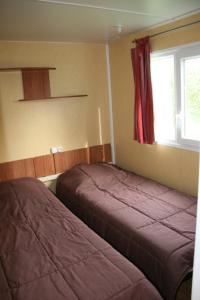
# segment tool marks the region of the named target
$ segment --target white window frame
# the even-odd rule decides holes
[[[194,151],[200,152],[200,141],[189,139],[184,138],[180,135],[183,133],[183,124],[182,119],[184,116],[184,91],[183,86],[184,78],[183,67],[184,69],[183,62],[184,58],[190,58],[195,56],[200,57],[200,42],[176,47],[157,51],[151,53],[151,58],[156,58],[164,56],[168,56],[173,55],[174,57],[174,62],[175,96],[176,105],[175,110],[176,117],[175,134],[175,141],[169,140],[156,141],[156,144],[162,144],[173,147],[178,148]]]

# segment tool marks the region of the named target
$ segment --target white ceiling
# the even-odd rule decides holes
[[[105,0],[13,0],[0,0],[0,40],[45,41],[72,41],[107,42],[117,38],[118,36],[133,32],[181,17],[185,15],[194,13],[200,11],[200,0]],[[118,25],[122,25],[122,33],[118,32]]]

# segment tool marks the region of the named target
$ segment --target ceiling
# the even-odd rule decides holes
[[[0,0],[0,40],[29,41],[69,41],[80,42],[84,41],[89,42],[108,42],[117,38],[121,35],[130,33],[165,22],[190,14],[200,11],[200,0],[105,0],[13,0]]]

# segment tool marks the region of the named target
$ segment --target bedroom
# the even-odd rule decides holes
[[[138,38],[193,23],[195,24],[177,29],[155,37],[151,39],[152,52],[200,42],[199,35],[200,23],[195,23],[200,19],[199,10],[199,1],[173,1],[173,7],[164,1],[159,6],[156,0],[150,9],[146,1],[138,1],[135,5],[130,1],[119,1],[117,5],[112,1],[96,1],[95,9],[92,1],[74,1],[70,4],[45,3],[38,1],[15,1],[7,0],[0,3],[1,24],[0,29],[0,68],[18,68],[49,67],[57,69],[49,70],[50,88],[50,96],[59,98],[53,99],[30,101],[17,101],[24,98],[21,70],[0,72],[0,139],[1,143],[0,152],[0,180],[16,177],[31,176],[42,177],[51,188],[55,188],[56,173],[60,173],[69,167],[65,161],[66,151],[71,151],[71,160],[76,161],[77,152],[73,155],[75,149],[85,149],[87,158],[90,162],[101,159],[110,160],[109,144],[112,145],[113,160],[118,166],[154,180],[160,183],[192,196],[196,196],[198,188],[198,151],[194,151],[172,147],[161,144],[143,145],[133,141],[134,83],[130,49],[135,45],[131,42]],[[129,11],[143,12],[154,16],[135,15]],[[62,151],[51,155],[49,150]],[[77,96],[72,98],[65,98],[70,95]],[[56,156],[57,162],[53,161]],[[110,71],[108,66],[110,60]]]

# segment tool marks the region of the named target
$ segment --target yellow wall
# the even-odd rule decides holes
[[[116,160],[119,165],[135,172],[149,177],[167,185],[189,194],[196,195],[197,191],[198,171],[198,153],[160,145],[142,145],[133,141],[133,124],[134,92],[134,86],[131,63],[130,50],[133,46],[132,41],[136,38],[148,35],[194,21],[200,19],[200,14],[199,14],[170,24],[147,31],[130,35],[115,42],[110,45],[111,75],[112,83],[113,105],[114,131],[116,151]],[[188,27],[158,36],[151,39],[151,46],[153,51],[161,49],[173,47],[179,45],[200,41],[200,23],[192,26]]]
[[[88,94],[88,98],[81,98],[20,102],[16,101],[23,98],[22,83],[20,72],[0,72],[0,162],[8,161],[41,155],[49,153],[51,146],[63,146],[64,150],[76,149],[90,145],[100,144],[101,140],[99,134],[99,115],[98,110],[100,111],[102,130],[102,142],[106,143],[110,141],[109,131],[108,96],[106,74],[106,64],[105,45],[98,44],[78,43],[15,42],[0,42],[0,68],[15,67],[50,66],[56,67],[56,71],[50,71],[50,78],[51,92],[52,96],[60,96],[70,94]]]

